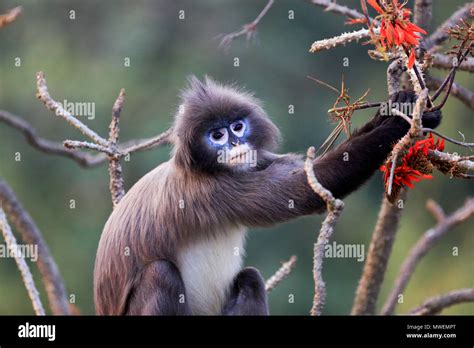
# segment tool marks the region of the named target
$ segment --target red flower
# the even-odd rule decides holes
[[[368,4],[378,12],[376,19],[381,22],[379,33],[374,35],[373,40],[374,40],[378,50],[384,54],[389,50],[393,50],[398,47],[402,47],[407,53],[409,57],[407,67],[412,68],[415,62],[415,53],[414,48],[419,45],[420,34],[426,34],[426,31],[414,24],[410,20],[411,10],[404,8],[406,2],[401,4],[396,0],[387,1],[385,5],[381,6],[377,0],[367,0]],[[351,20],[348,24],[362,23],[367,22],[360,20]],[[374,26],[372,21],[371,26]],[[372,34],[375,31],[371,30]]]
[[[413,182],[418,182],[422,179],[432,179],[431,175],[421,173],[421,172],[412,168],[405,164],[403,164],[395,168],[394,173],[393,181],[392,186],[401,188],[404,185],[410,188],[414,188]],[[385,165],[381,166],[380,170],[384,173],[384,179],[385,185],[387,188],[390,176],[391,162],[389,166]]]
[[[432,179],[432,176],[426,173],[426,169],[419,166],[419,164],[416,169],[413,166],[424,162],[419,160],[421,158],[427,159],[430,150],[444,151],[444,139],[435,140],[431,132],[428,137],[425,139],[417,141],[407,152],[403,158],[400,165],[394,169],[394,173],[392,186],[396,191],[402,187],[406,186],[413,189],[413,182],[418,182],[423,179]],[[384,179],[385,187],[388,188],[388,186],[392,164],[391,162],[387,162],[386,164],[381,166],[380,169],[384,174],[383,179]],[[431,167],[429,172],[431,172]]]

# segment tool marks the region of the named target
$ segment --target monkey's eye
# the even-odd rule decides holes
[[[231,130],[236,136],[241,137],[242,137],[245,131],[246,127],[244,121],[240,120],[231,124],[230,129],[231,127]]]
[[[228,139],[228,133],[226,128],[222,128],[220,129],[219,129],[211,131],[210,135],[210,139],[213,143],[221,145],[227,143]]]

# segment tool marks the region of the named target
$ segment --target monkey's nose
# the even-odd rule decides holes
[[[237,141],[231,141],[232,146],[237,147],[235,146],[239,145],[239,142]]]

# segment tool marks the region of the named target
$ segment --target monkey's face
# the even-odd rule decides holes
[[[204,83],[194,78],[190,80],[190,88],[185,91],[183,97],[183,104],[176,118],[175,127],[178,143],[175,152],[177,161],[191,170],[195,169],[214,173],[218,171],[233,170],[254,170],[257,165],[259,154],[262,150],[272,151],[278,143],[279,131],[259,105],[257,100],[247,93],[239,91],[228,86],[222,86],[207,78]]]

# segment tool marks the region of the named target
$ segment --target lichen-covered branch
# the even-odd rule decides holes
[[[382,314],[388,315],[392,314],[397,303],[398,296],[403,293],[418,264],[427,253],[439,240],[456,226],[467,220],[474,215],[474,198],[468,198],[463,206],[450,215],[441,220],[438,221],[437,225],[425,232],[410,251],[409,254],[403,263],[396,279],[395,284],[386,301],[382,310]]]
[[[474,302],[474,288],[466,288],[468,289],[463,289],[452,291],[446,294],[437,296],[430,298],[424,302],[421,306],[410,311],[410,315],[435,315],[441,313],[445,309],[454,305],[462,303],[470,302]]]
[[[275,274],[268,279],[265,284],[265,290],[268,292],[272,291],[278,284],[288,276],[296,265],[297,259],[296,255],[292,255],[289,260],[283,263],[281,267],[277,270]]]
[[[3,235],[8,249],[16,252],[13,253],[16,264],[20,271],[25,287],[32,302],[33,308],[37,316],[38,315],[46,315],[40,299],[39,294],[34,282],[33,277],[26,261],[21,253],[18,253],[17,250],[19,250],[17,242],[15,237],[8,223],[7,218],[2,208],[0,206],[0,229]]]
[[[321,197],[327,206],[328,213],[322,224],[318,237],[317,243],[314,244],[313,269],[313,274],[315,287],[315,291],[313,301],[313,305],[310,312],[311,316],[321,315],[326,299],[326,287],[322,276],[322,272],[325,248],[331,237],[337,220],[343,209],[344,205],[342,201],[334,197],[331,192],[322,186],[316,178],[314,171],[315,147],[310,147],[307,152],[307,157],[305,163],[305,170],[309,184],[315,193]]]
[[[399,221],[403,210],[398,204],[398,202],[392,203],[384,196],[375,227],[366,260],[356,293],[351,313],[353,315],[371,315],[375,314],[377,301],[388,263],[399,226]],[[404,200],[406,196],[406,191],[402,190],[399,195],[399,200]]]
[[[24,208],[9,186],[4,181],[0,180],[0,205],[20,236],[23,241],[30,245],[36,245],[38,249],[38,257],[37,264],[46,292],[52,313],[56,315],[65,315],[70,314],[69,305],[63,280],[61,276],[58,268],[40,231],[29,214]]]

